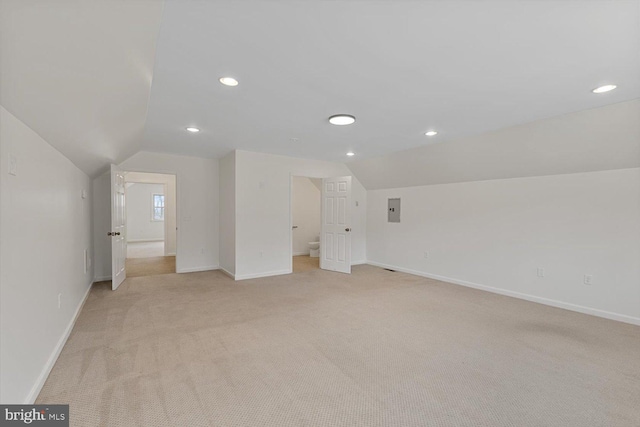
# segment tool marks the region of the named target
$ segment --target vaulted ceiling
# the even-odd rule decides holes
[[[141,147],[153,74],[156,43],[161,21],[163,3],[154,1],[18,0],[0,0],[0,103],[9,111],[29,126],[87,174],[94,175],[110,163],[122,161],[137,152]]]
[[[93,175],[111,162],[119,162],[140,149],[217,158],[232,150],[241,149],[344,162],[346,151],[355,150],[354,162],[362,162],[403,150],[458,141],[490,131],[568,113],[640,98],[640,1],[633,1],[424,1],[307,1],[279,0],[257,1],[91,1],[1,0],[0,102],[86,172]],[[356,115],[355,125],[331,126],[326,119],[337,112]],[[596,96],[590,90],[605,83],[616,83],[618,90]],[[217,79],[231,75],[241,83],[236,87],[222,86]],[[428,139],[423,133],[432,128],[440,133]],[[194,125],[202,131],[193,135],[184,129]]]

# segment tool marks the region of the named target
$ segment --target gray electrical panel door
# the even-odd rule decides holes
[[[400,223],[400,198],[392,198],[388,200],[388,222]]]

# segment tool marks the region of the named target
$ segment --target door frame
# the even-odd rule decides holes
[[[293,178],[298,177],[316,179],[321,179],[330,178],[333,176],[319,175],[300,174],[294,173],[290,173],[289,180],[289,249],[289,267],[288,272],[289,274],[293,273],[293,204]],[[321,206],[320,208],[322,214],[322,207],[324,202],[322,199],[322,188],[320,191]],[[322,258],[323,245],[320,245],[320,257]],[[353,177],[351,174],[352,180],[353,182]]]
[[[125,168],[121,168],[125,173],[125,175],[130,172],[135,173],[161,174],[166,175],[173,175],[175,178],[176,196],[175,194],[176,226],[176,251],[175,255],[176,259],[176,274],[178,270],[180,251],[180,209],[178,199],[179,201],[179,175],[177,172],[173,172],[153,170],[146,170]],[[166,241],[166,226],[165,228],[165,243]],[[127,182],[125,176],[125,183]]]

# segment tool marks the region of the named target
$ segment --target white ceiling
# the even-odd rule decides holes
[[[481,133],[521,123],[640,97],[640,26],[638,1],[392,1],[242,1],[166,2],[143,145],[144,149],[217,158],[233,148],[344,162],[348,149],[357,152],[356,160]],[[329,125],[326,118],[338,112],[356,115],[356,125],[339,127]],[[591,94],[593,87],[612,82],[620,89],[604,95]],[[241,84],[233,89],[218,83],[220,76],[234,76]],[[440,132],[436,138],[426,138],[423,133],[433,127]],[[186,125],[203,129],[198,135],[185,132]]]
[[[94,175],[110,163],[120,162],[138,151],[141,144],[152,80],[156,42],[161,20],[163,3],[158,1],[48,0],[0,0],[0,103],[9,111],[29,126],[87,174]]]
[[[640,167],[640,100],[633,100],[598,108],[577,112],[462,138],[440,144],[435,144],[394,153],[381,157],[364,159],[349,163],[350,169],[367,190],[523,177],[565,174]]]
[[[118,162],[141,149],[216,158],[235,148],[334,161],[357,161],[432,143],[442,143],[538,119],[611,104],[640,97],[640,1],[421,1],[294,0],[230,1],[165,1],[145,0],[128,1],[98,0],[0,0],[0,103],[88,173],[93,175],[110,162]],[[338,112],[356,115],[356,125],[342,127],[330,126],[326,118]],[[607,94],[593,95],[590,89],[612,81],[620,88]],[[237,88],[224,87],[217,81],[220,76],[234,76],[241,82]],[[422,134],[433,127],[441,133],[431,140]],[[197,125],[203,132],[190,135],[183,128]],[[344,156],[349,149],[358,153],[352,160]]]

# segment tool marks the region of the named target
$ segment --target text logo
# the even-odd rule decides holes
[[[0,405],[0,427],[8,426],[28,426],[51,427],[69,427],[69,405]]]

